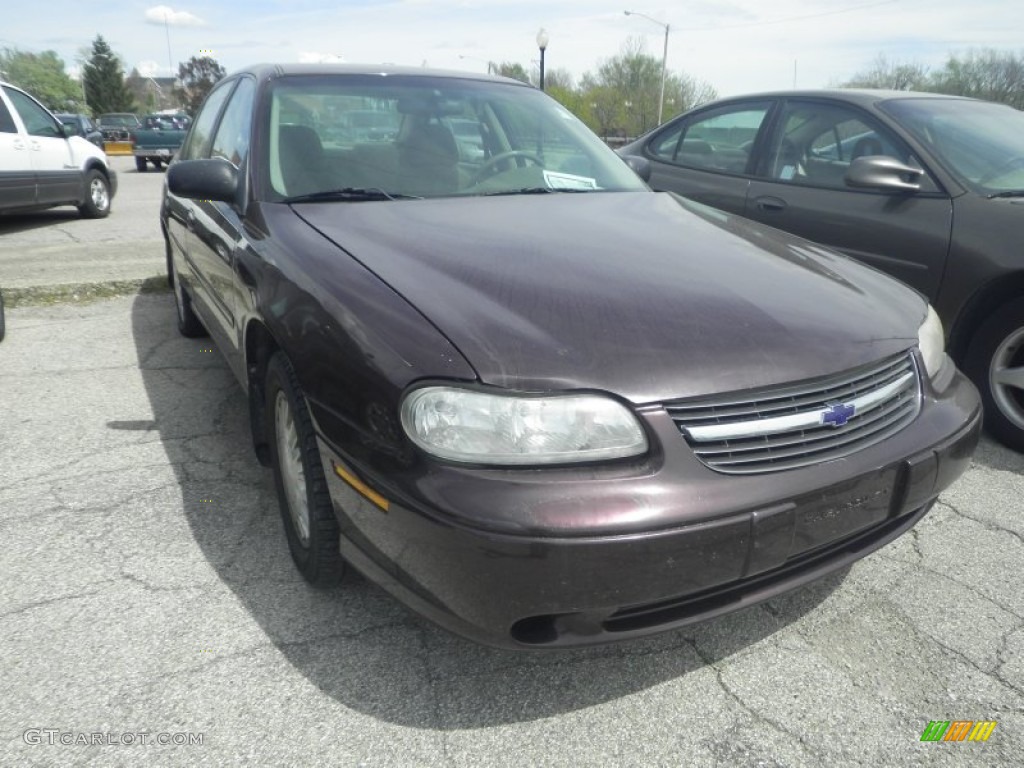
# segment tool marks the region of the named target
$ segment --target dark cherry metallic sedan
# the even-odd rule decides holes
[[[508,648],[566,647],[646,635],[751,605],[850,564],[911,528],[966,467],[979,436],[979,395],[944,353],[942,326],[921,295],[877,271],[805,241],[649,188],[561,105],[529,86],[499,78],[411,69],[287,65],[257,67],[231,75],[214,87],[170,170],[161,215],[180,329],[187,337],[210,331],[247,393],[256,456],[273,468],[291,555],[312,584],[333,584],[349,563],[423,615],[464,636]],[[398,131],[374,138],[346,132],[347,112],[379,111]],[[453,125],[478,124],[483,154],[460,152]]]

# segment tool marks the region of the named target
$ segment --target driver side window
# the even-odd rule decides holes
[[[47,111],[28,96],[20,91],[8,88],[4,89],[21,118],[28,133],[33,136],[55,138],[63,137],[63,131],[59,124]]]
[[[921,167],[903,143],[869,115],[848,106],[814,102],[791,101],[785,105],[779,124],[780,128],[774,137],[765,163],[765,175],[777,181],[836,189],[847,189],[845,178],[852,162],[861,157],[885,155],[914,166]]]

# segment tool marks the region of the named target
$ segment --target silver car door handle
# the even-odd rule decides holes
[[[765,196],[754,199],[755,204],[760,210],[770,212],[776,212],[784,210],[787,206],[786,201],[780,198],[772,196]]]

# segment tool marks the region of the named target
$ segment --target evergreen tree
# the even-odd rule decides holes
[[[92,54],[83,67],[83,76],[87,102],[94,115],[113,112],[130,112],[135,110],[135,99],[126,85],[122,63],[100,34],[92,43]]]

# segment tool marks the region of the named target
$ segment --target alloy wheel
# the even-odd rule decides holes
[[[109,208],[110,200],[107,187],[103,180],[98,178],[93,178],[90,185],[90,197],[93,204],[98,211],[105,211]]]
[[[1001,343],[993,356],[989,371],[989,382],[994,401],[1002,413],[1019,428],[1024,430],[1024,326],[1009,334]]]

